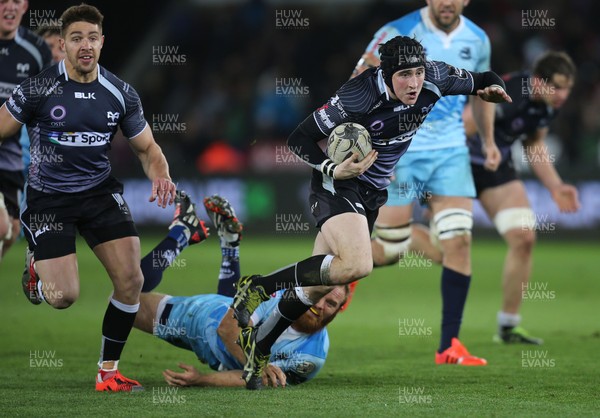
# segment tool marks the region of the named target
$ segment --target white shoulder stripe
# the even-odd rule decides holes
[[[58,67],[59,75],[63,75],[64,74],[66,82],[67,81],[69,81],[69,78],[67,70],[66,72],[65,59],[64,59],[59,62]]]
[[[100,67],[98,67],[98,79],[101,85],[102,85],[108,90],[117,98],[121,105],[124,113],[126,112],[126,110],[125,101],[123,96],[117,87],[104,77],[102,75],[100,69]]]
[[[17,31],[15,38],[15,42],[23,48],[32,55],[32,56],[36,61],[38,65],[40,72],[43,68],[43,62],[41,54],[37,48],[30,42],[20,36],[19,31]]]
[[[437,85],[434,84],[428,81],[424,81],[423,84],[423,88],[427,89],[431,91],[441,98],[442,96],[442,94]]]

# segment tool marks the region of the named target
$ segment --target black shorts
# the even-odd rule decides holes
[[[52,194],[40,192],[28,186],[26,192],[26,205],[21,216],[24,232],[30,247],[34,252],[35,259],[39,260],[59,257],[74,253],[76,249],[75,243],[77,229],[91,248],[105,242],[129,236],[138,236],[129,208],[122,195],[123,185],[113,177],[109,177],[106,181],[92,189],[76,193],[60,193]]]
[[[311,193],[309,199],[312,213],[316,221],[317,228],[319,228],[331,217],[344,213],[359,213],[367,217],[368,224],[370,233],[371,233],[378,215],[379,208],[385,204],[387,200],[387,190],[380,190],[369,187],[364,183],[357,179],[341,180],[331,180],[331,178],[325,176],[326,184],[323,183],[324,174],[314,169],[311,184]]]
[[[511,158],[510,157],[505,161],[503,161],[495,172],[486,170],[482,165],[471,164],[472,172],[477,196],[478,198],[485,189],[496,187],[505,184],[518,178]]]
[[[23,190],[24,182],[24,176],[22,171],[12,171],[0,170],[0,192],[3,194],[5,203],[9,216],[17,220],[19,216],[20,194]]]

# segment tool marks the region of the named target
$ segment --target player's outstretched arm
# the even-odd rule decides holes
[[[571,213],[577,211],[580,207],[577,190],[573,185],[564,184],[553,163],[553,159],[548,152],[544,140],[548,132],[548,128],[540,128],[524,142],[526,155],[532,170],[546,188],[550,191],[551,195],[561,212]]]
[[[169,167],[165,157],[161,149],[155,141],[149,126],[147,124],[143,131],[138,135],[130,140],[130,145],[140,160],[146,175],[152,182],[152,191],[149,201],[153,202],[158,199],[157,204],[164,208],[167,204],[172,205],[175,198],[176,187],[171,180],[169,173]]]
[[[473,92],[483,100],[487,102],[496,103],[507,102],[512,104],[512,98],[506,93],[504,81],[493,71],[485,71],[487,72],[478,73],[472,72],[471,74],[473,78]]]
[[[5,139],[16,134],[23,125],[16,120],[10,113],[4,103],[0,108],[0,143]]]
[[[163,376],[168,384],[172,386],[189,386],[212,387],[241,387],[247,385],[242,378],[242,370],[233,370],[202,374],[192,366],[183,363],[179,363],[179,367],[185,372],[176,372],[168,369],[163,372]],[[286,387],[286,376],[279,367],[269,364],[265,370],[263,377],[263,384],[275,387],[279,386]]]

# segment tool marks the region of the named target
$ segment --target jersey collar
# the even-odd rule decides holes
[[[462,15],[459,16],[459,24],[454,30],[447,34],[443,31],[437,28],[430,18],[428,12],[428,7],[423,7],[420,11],[422,19],[426,27],[439,37],[441,39],[444,48],[449,48],[452,41],[455,36],[460,33],[465,26],[464,20]]]
[[[66,71],[65,58],[58,63],[58,67],[59,73],[60,75],[64,75],[66,81],[69,81],[69,78],[67,70]],[[96,80],[100,79],[101,74],[100,71],[100,66],[101,65],[97,64],[97,73],[98,75]]]

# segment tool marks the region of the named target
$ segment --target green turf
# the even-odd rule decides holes
[[[101,321],[110,289],[109,279],[84,243],[78,242],[82,297],[69,310],[60,311],[27,303],[19,285],[24,244],[16,245],[0,266],[0,365],[0,416],[369,416],[591,416],[600,414],[600,369],[597,356],[600,346],[598,244],[542,241],[535,250],[534,280],[547,288],[523,306],[524,326],[547,341],[543,347],[501,346],[491,342],[500,301],[499,279],[504,249],[499,241],[477,240],[473,252],[474,275],[461,337],[473,353],[488,358],[488,368],[468,368],[432,364],[438,341],[440,312],[439,270],[437,266],[400,269],[396,266],[378,270],[360,284],[352,306],[329,326],[331,343],[328,362],[316,380],[300,387],[252,392],[241,389],[182,389],[168,393],[160,371],[175,367],[179,361],[197,364],[193,354],[169,345],[149,335],[133,330],[120,367],[125,375],[141,380],[147,391],[134,394],[95,393],[93,386],[99,350]],[[220,254],[214,240],[185,251],[176,268],[168,272],[158,291],[184,295],[215,291]],[[242,272],[265,273],[310,253],[310,237],[271,239],[257,239],[244,238],[242,253]],[[144,250],[149,250],[158,237],[145,237]],[[532,367],[523,367],[523,356],[530,356]],[[36,368],[35,353],[46,357]],[[414,333],[416,328],[423,336],[401,334]],[[399,323],[410,324],[401,329]]]

